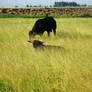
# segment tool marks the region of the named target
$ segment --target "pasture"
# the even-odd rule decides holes
[[[29,30],[31,30],[34,24],[37,19],[35,18],[5,18],[7,19],[1,18],[0,21],[0,92],[92,92],[92,18],[56,18],[57,24],[57,34],[55,38],[53,32],[49,38],[46,32],[42,37],[38,36],[37,35],[34,39],[42,41],[44,41],[46,45],[59,46],[63,47],[65,49],[62,49],[58,50],[54,48],[42,51],[43,50],[37,50],[37,51],[33,48],[32,44],[27,42],[29,39],[28,34]]]

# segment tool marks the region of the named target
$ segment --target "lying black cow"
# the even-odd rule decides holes
[[[32,31],[29,32],[29,37],[35,37],[33,36],[38,35],[42,36],[45,31],[47,31],[49,37],[50,35],[50,31],[51,33],[53,29],[54,35],[56,35],[56,22],[53,17],[45,17],[47,18],[39,19],[37,20],[33,27]]]

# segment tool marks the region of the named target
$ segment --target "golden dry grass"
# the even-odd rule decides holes
[[[30,40],[28,38],[28,33],[31,28],[32,30],[32,27],[34,23],[37,19],[22,19],[18,18],[10,19],[12,18],[6,19],[1,18],[3,19],[0,19],[0,91],[3,92],[92,92],[92,41],[92,19],[90,18],[63,18],[65,19],[60,18],[56,19],[57,23],[57,35],[58,36],[54,37],[52,32],[50,37],[48,37],[46,33],[45,33],[41,39],[38,35],[34,38],[37,40],[45,41],[45,44],[48,45],[62,46],[65,50],[58,50],[54,49],[41,51],[40,50],[36,51],[31,44],[26,41]]]

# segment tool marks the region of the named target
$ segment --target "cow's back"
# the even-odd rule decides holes
[[[51,29],[56,28],[56,21],[51,17],[46,17],[46,18],[38,20],[38,24],[40,28],[47,30]]]
[[[48,19],[51,27],[52,28],[56,29],[56,22],[53,17],[47,17],[47,21]]]
[[[56,29],[56,21],[52,18],[54,17],[45,17],[47,18],[39,19],[37,20],[32,30],[37,33],[43,32],[49,30]]]

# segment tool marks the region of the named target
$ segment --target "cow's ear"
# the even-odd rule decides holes
[[[33,42],[31,41],[26,41],[31,43]]]

